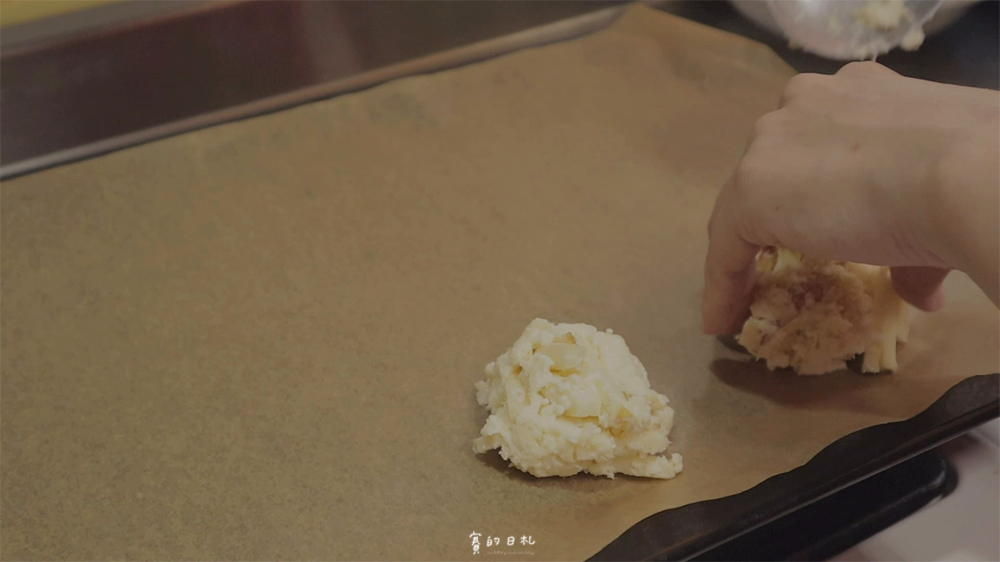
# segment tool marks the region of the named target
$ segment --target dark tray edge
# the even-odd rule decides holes
[[[869,477],[800,509],[707,551],[693,559],[705,562],[733,560],[824,561],[832,558],[897,523],[936,500],[946,497],[957,487],[958,476],[956,469],[940,449],[932,449]]]
[[[868,427],[841,438],[825,448],[804,465],[773,477],[744,492],[728,497],[691,504],[657,513],[639,522],[589,559],[593,561],[618,560],[684,560],[695,556],[930,449],[1000,415],[1000,373],[970,377],[955,385],[923,412],[907,420]]]

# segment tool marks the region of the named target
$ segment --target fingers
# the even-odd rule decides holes
[[[925,267],[907,266],[909,267],[891,267],[891,274],[894,288],[901,297],[915,307],[928,312],[940,309],[945,304],[945,296],[942,284],[950,270],[931,267]]]
[[[839,76],[857,76],[861,77],[882,74],[896,75],[899,74],[884,65],[871,61],[855,61],[847,64],[840,68],[836,74]]]
[[[728,185],[719,196],[709,227],[709,247],[704,270],[705,282],[702,305],[702,331],[711,335],[737,333],[747,315],[755,281],[754,261],[758,248],[740,236],[740,230],[732,204],[731,190]]]
[[[806,98],[814,97],[818,92],[822,92],[830,88],[832,76],[812,73],[803,73],[792,77],[786,84],[779,102],[779,108],[783,108],[801,99]]]
[[[855,80],[870,81],[872,77],[887,76],[899,76],[896,72],[883,65],[869,61],[862,61],[849,63],[840,68],[836,74],[832,75],[813,73],[802,73],[792,77],[787,83],[780,98],[779,108],[784,108],[792,106],[812,106],[829,107],[831,96],[835,98],[856,87]]]

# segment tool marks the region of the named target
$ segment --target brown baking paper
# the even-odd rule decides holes
[[[863,427],[913,417],[964,377],[998,370],[998,312],[967,279],[956,273],[948,286],[951,302],[941,313],[917,317],[898,373],[887,377],[840,373],[811,379],[770,374],[698,332],[706,221],[716,192],[736,162],[755,118],[773,109],[791,69],[759,44],[636,6],[605,32],[437,74],[399,80],[367,91],[169,139],[9,181],[2,186],[2,552],[4,559],[158,559],[267,560],[472,559],[470,533],[480,533],[483,559],[584,560],[650,513],[736,493],[804,463],[832,441]],[[471,446],[487,415],[475,402],[473,385],[534,317],[592,324],[621,334],[677,410],[672,451],[684,454],[686,470],[674,481],[587,477],[536,479],[506,467],[495,453],[476,457]],[[502,547],[486,547],[486,537],[502,537]]]

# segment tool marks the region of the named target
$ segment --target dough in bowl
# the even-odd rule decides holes
[[[630,351],[622,337],[586,324],[554,324],[542,318],[530,323],[510,349],[486,367],[486,380],[476,384],[478,402],[491,413],[474,444],[476,454],[499,448],[499,454],[513,466],[536,477],[569,476],[582,472],[613,478],[616,473],[642,477],[672,479],[682,468],[681,455],[661,456],[670,444],[668,437],[675,415],[666,396],[651,390],[645,368]]]

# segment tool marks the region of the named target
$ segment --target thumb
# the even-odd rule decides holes
[[[731,181],[722,189],[709,224],[709,243],[704,272],[705,276],[702,306],[702,332],[713,335],[738,333],[743,322],[749,314],[750,302],[755,282],[755,257],[759,248],[740,235],[740,214],[734,207]]]
[[[930,312],[940,309],[945,304],[945,296],[942,284],[950,270],[940,268],[921,266],[891,267],[891,273],[894,289],[907,302],[919,309]]]

